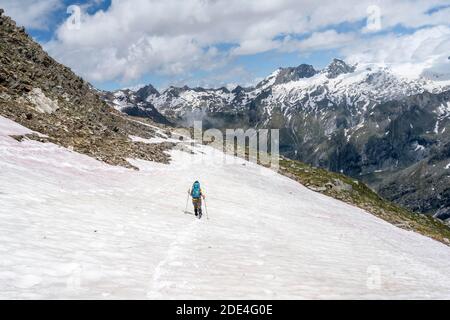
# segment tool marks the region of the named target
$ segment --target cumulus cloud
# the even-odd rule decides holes
[[[433,10],[449,3],[445,0],[399,0],[395,1],[381,0],[324,0],[320,2],[305,0],[164,0],[112,0],[111,5],[107,10],[90,14],[83,12],[79,29],[69,28],[67,23],[59,27],[53,40],[45,45],[52,55],[62,62],[70,66],[89,80],[98,81],[116,80],[129,81],[138,79],[147,73],[176,74],[184,75],[193,70],[210,70],[223,66],[237,56],[255,54],[272,50],[279,51],[310,52],[327,49],[342,49],[344,55],[369,59],[390,57],[382,54],[384,46],[388,51],[398,51],[402,48],[392,48],[391,41],[398,39],[388,31],[399,25],[408,28],[422,28],[434,30],[433,26],[448,25],[448,8]],[[375,3],[380,9],[380,35],[365,34],[363,28],[359,30],[344,25],[359,25],[367,19],[367,8]],[[414,41],[424,40],[417,35]]]
[[[342,51],[350,62],[383,63],[390,65],[401,74],[414,76],[435,74],[450,75],[450,64],[448,58],[450,54],[450,27],[446,26],[436,26],[431,28],[421,29],[411,34],[403,35],[397,35],[393,33],[385,35],[381,35],[368,39],[363,38],[349,46],[345,47]]]
[[[243,66],[225,66],[216,72],[210,73],[200,79],[195,77],[183,77],[171,82],[171,85],[178,86],[183,86],[189,84],[194,87],[213,88],[225,87],[230,90],[233,90],[238,85],[246,87],[256,85],[259,79],[256,78],[254,74],[253,74]]]
[[[310,36],[303,40],[296,40],[288,36],[284,39],[280,45],[280,50],[293,51],[298,51],[307,52],[319,50],[334,49],[338,49],[351,43],[357,39],[357,35],[353,32],[339,33],[334,30],[327,30],[322,32],[313,32]]]
[[[35,29],[47,29],[48,25],[49,17],[52,13],[62,7],[62,0],[42,0],[38,1],[32,0],[0,0],[0,7],[5,9],[6,14],[13,17],[19,25],[22,25],[28,28]]]

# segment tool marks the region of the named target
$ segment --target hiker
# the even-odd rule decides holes
[[[198,216],[200,219],[202,216],[202,198],[205,199],[205,195],[203,194],[202,190],[198,181],[195,181],[191,189],[187,191],[189,192],[188,193],[192,198],[192,200],[194,208],[195,216]]]

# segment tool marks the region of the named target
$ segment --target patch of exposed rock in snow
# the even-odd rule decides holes
[[[7,134],[8,136],[19,135],[35,134],[41,137],[47,137],[49,136],[31,130],[18,124],[15,122],[6,118],[4,118],[0,116],[1,121],[0,122],[0,132],[4,133],[5,135]]]

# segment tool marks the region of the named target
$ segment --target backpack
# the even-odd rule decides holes
[[[192,198],[196,199],[200,198],[201,195],[200,184],[199,182],[195,182],[192,187],[192,189],[191,194]]]

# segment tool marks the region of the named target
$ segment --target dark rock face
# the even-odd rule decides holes
[[[303,78],[309,78],[313,76],[317,73],[313,66],[305,64],[302,64],[297,67],[293,68],[292,67],[281,69],[275,80],[274,84],[286,83],[292,81],[296,81]]]
[[[147,85],[136,91],[136,95],[142,100],[140,101],[145,101],[146,98],[153,95],[155,96],[159,96],[159,92],[151,85]]]
[[[98,93],[92,86],[76,75],[68,68],[58,63],[46,54],[40,45],[35,42],[8,17],[1,15],[0,20],[0,115],[11,119],[30,129],[48,136],[44,142],[51,142],[88,155],[110,164],[131,167],[126,158],[135,158],[165,162],[170,159],[164,151],[171,146],[165,145],[154,145],[131,142],[129,135],[151,138],[155,133],[146,126],[127,119],[125,115],[109,107],[106,103],[102,101]],[[38,135],[31,135],[27,138],[41,141]]]
[[[337,59],[333,59],[332,63],[329,65],[325,71],[328,77],[331,78],[335,78],[340,75],[342,74],[351,73],[355,71],[355,67],[347,65],[343,60]]]
[[[450,219],[450,211],[449,207],[450,207],[447,203],[447,207],[445,207],[438,209],[434,216],[435,217],[445,221],[446,220]]]
[[[364,121],[355,134],[346,136],[345,132],[351,129],[352,116],[338,109],[328,111],[329,115],[335,128],[331,135],[323,135],[327,125],[325,121],[317,121],[315,117],[306,116],[300,112],[292,117],[300,119],[290,121],[297,123],[289,133],[297,133],[293,142],[297,146],[286,153],[291,157],[363,180],[377,190],[384,197],[417,212],[433,214],[446,218],[450,205],[450,171],[448,167],[450,160],[450,136],[447,132],[450,128],[450,117],[440,114],[442,107],[448,105],[450,98],[450,91],[435,95],[426,92],[414,96],[375,105],[368,114],[364,115]]]
[[[161,124],[170,125],[170,122],[163,116],[158,112],[149,108],[141,108],[134,106],[132,107],[124,107],[121,111],[128,115],[136,117],[148,118],[151,119],[156,122]]]
[[[138,117],[148,118],[158,123],[165,125],[171,125],[171,122],[165,117],[153,106],[151,102],[147,101],[147,98],[151,96],[159,97],[159,93],[152,85],[148,85],[135,92],[128,89],[126,90],[121,90],[114,92],[102,92],[101,95],[102,99],[112,107],[128,115]]]

